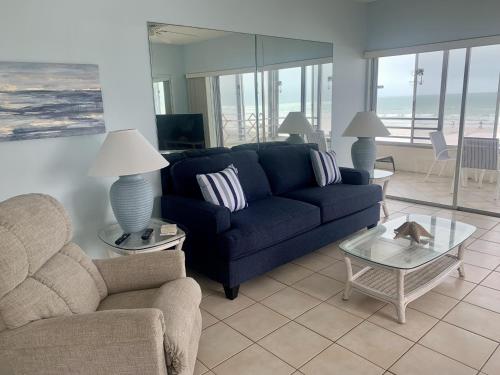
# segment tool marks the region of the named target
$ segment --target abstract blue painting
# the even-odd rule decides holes
[[[0,141],[9,141],[53,137],[73,136],[77,135],[105,133],[102,96],[99,80],[98,66],[90,64],[28,63],[24,62],[0,62]]]

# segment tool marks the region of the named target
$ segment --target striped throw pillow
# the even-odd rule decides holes
[[[198,174],[196,177],[203,196],[206,201],[213,204],[226,207],[232,212],[246,208],[247,204],[245,196],[237,175],[238,171],[232,164],[220,172],[207,174]]]
[[[341,174],[339,168],[336,161],[336,155],[334,151],[324,152],[317,151],[315,150],[311,150],[311,159],[314,172],[317,184],[321,187],[331,184],[342,183]]]

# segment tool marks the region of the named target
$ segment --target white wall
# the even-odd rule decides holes
[[[255,69],[255,39],[253,34],[229,33],[221,37],[212,39],[196,43],[193,43],[183,46],[184,56],[186,64],[186,71],[189,73],[201,73],[234,69]]]
[[[146,22],[151,21],[316,40],[334,43],[334,135],[340,134],[355,112],[362,109],[364,101],[364,62],[361,58],[364,45],[365,6],[350,0],[257,0],[251,1],[219,0],[89,0],[85,1],[51,0],[16,0],[2,3],[0,11],[0,61],[60,62],[65,63],[94,63],[99,65],[107,130],[138,128],[152,143],[156,143],[154,115]],[[62,138],[0,143],[0,200],[22,193],[39,192],[52,194],[66,206],[74,222],[76,240],[91,256],[103,256],[102,247],[96,236],[98,229],[113,219],[108,202],[108,188],[113,179],[99,179],[87,177],[87,170],[104,139],[104,135]],[[153,173],[148,176],[154,184],[156,195],[160,194],[159,173]],[[347,148],[335,139],[334,143],[342,161]]]
[[[500,35],[500,1],[496,0],[378,0],[368,4],[368,27],[366,49],[371,50],[386,49],[462,39],[495,35]]]

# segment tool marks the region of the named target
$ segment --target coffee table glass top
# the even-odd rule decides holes
[[[340,248],[348,254],[368,261],[392,268],[405,269],[412,269],[423,265],[443,255],[459,245],[472,235],[476,229],[474,226],[458,221],[433,216],[412,214],[408,214],[402,217],[380,224],[369,230],[353,236],[340,244]],[[420,244],[408,238],[402,238],[394,239],[395,234],[394,230],[407,221],[415,221],[424,227],[434,237],[429,239],[425,238]]]

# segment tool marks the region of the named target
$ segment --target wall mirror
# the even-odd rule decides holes
[[[150,54],[155,109],[160,151],[169,151],[222,146],[229,147],[245,143],[267,142],[286,139],[289,135],[279,133],[278,129],[289,112],[303,112],[312,126],[314,134],[304,135],[305,141],[312,141],[319,133],[328,145],[331,134],[333,47],[331,43],[318,42],[155,23],[148,23]]]

